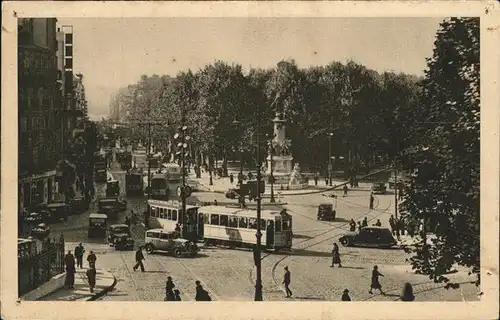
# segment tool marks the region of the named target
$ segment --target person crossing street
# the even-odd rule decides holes
[[[288,268],[288,266],[285,266],[284,269],[285,270],[283,283],[285,287],[286,295],[287,299],[288,298],[292,297],[292,292],[289,286],[291,282],[291,274]]]
[[[142,252],[142,246],[140,246],[136,252],[135,257],[136,263],[133,268],[134,272],[135,271],[140,267],[142,272],[145,272],[145,269],[142,261],[145,260],[144,256]]]
[[[339,251],[339,248],[337,244],[335,243],[333,244],[332,255],[332,262],[331,267],[334,267],[335,264],[338,264],[340,269],[342,267],[341,262]]]

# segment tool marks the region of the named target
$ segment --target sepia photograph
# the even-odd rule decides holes
[[[9,226],[5,221],[6,196],[2,194],[2,252],[7,229],[17,241],[17,269],[9,270],[9,278],[17,278],[17,304],[85,302],[162,302],[163,309],[180,302],[339,302],[381,303],[412,302],[480,303],[486,294],[484,280],[498,282],[498,260],[485,265],[484,246],[489,245],[488,257],[498,259],[498,233],[488,244],[482,236],[487,230],[482,214],[485,198],[494,200],[489,221],[498,223],[498,135],[487,159],[497,171],[484,172],[484,138],[492,138],[499,129],[493,118],[486,128],[483,71],[496,65],[483,65],[483,18],[477,15],[381,16],[192,16],[159,16],[23,15],[15,13],[17,63],[8,80],[17,84],[17,105],[7,123],[2,109],[2,189],[9,192]],[[16,168],[17,181],[6,181],[6,159],[17,161],[8,168]],[[9,135],[12,145],[4,144],[5,125],[16,126]],[[492,119],[498,111],[488,112]]]

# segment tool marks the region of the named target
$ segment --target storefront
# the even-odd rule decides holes
[[[20,179],[18,183],[19,201],[20,211],[24,208],[28,209],[44,204],[49,204],[54,200],[55,188],[56,188],[55,179],[56,171],[54,170],[42,174],[34,175]]]

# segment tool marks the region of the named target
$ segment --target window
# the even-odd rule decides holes
[[[239,228],[247,228],[248,226],[248,222],[246,217],[242,217],[240,218],[239,219]]]
[[[284,220],[282,226],[283,231],[290,230],[291,230],[291,221],[287,220]]]
[[[275,227],[275,231],[281,231],[282,227],[281,229],[281,219],[277,219],[276,222]]]
[[[163,219],[164,217],[164,213],[165,209],[164,208],[160,208],[159,211],[159,217]]]
[[[74,68],[73,67],[73,59],[71,58],[66,58],[65,61],[65,68],[70,69]]]
[[[267,223],[267,228],[274,228],[274,221],[270,220],[268,220]]]
[[[171,209],[167,209],[167,214],[166,219],[171,220],[172,220],[172,211]]]
[[[176,221],[177,221],[177,210],[172,210],[172,215],[171,220]]]
[[[152,217],[157,217],[157,209],[156,207],[152,207],[151,214]]]
[[[229,227],[236,228],[238,227],[238,218],[233,216],[232,216],[230,217],[229,218]]]
[[[161,233],[160,235],[160,239],[165,240],[169,240],[171,238],[170,235],[171,234],[165,233]]]
[[[257,219],[255,218],[248,218],[248,227],[251,229],[257,229]]]
[[[203,215],[203,221],[205,224],[209,224],[209,216],[211,215],[207,214],[200,213],[200,215]]]
[[[260,226],[262,230],[265,230],[266,226],[266,221],[265,219],[261,219],[261,224]]]
[[[157,232],[147,232],[147,237],[152,238],[159,238],[160,234]]]
[[[211,216],[211,220],[210,224],[213,225],[219,225],[219,215],[215,214],[212,214]]]
[[[73,47],[71,46],[65,46],[65,56],[73,56]]]
[[[73,42],[73,34],[71,33],[66,33],[65,36],[65,43],[68,44],[72,44]]]
[[[221,226],[226,226],[227,228],[228,224],[228,216],[226,215],[221,215],[220,217],[220,221],[219,221]]]

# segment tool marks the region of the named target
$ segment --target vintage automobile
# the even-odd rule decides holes
[[[328,221],[332,221],[335,220],[336,216],[336,212],[333,208],[333,204],[331,204],[323,203],[318,206],[318,210],[317,217],[318,220]]]
[[[189,255],[193,256],[197,254],[199,250],[198,246],[194,243],[188,240],[179,237],[178,233],[174,231],[166,231],[163,229],[153,229],[145,231],[145,249],[150,255],[156,251],[164,251],[169,253],[173,253],[176,257],[180,257],[184,255]]]
[[[121,212],[126,210],[127,205],[127,201],[121,199],[117,197],[107,197],[105,198],[99,199],[98,204],[98,212],[101,213],[106,214],[108,215],[110,219],[115,219],[117,216],[118,212]]]
[[[45,219],[43,214],[42,213],[36,212],[32,212],[25,216],[24,219],[25,223],[34,226],[44,222]]]
[[[89,204],[84,197],[80,196],[75,197],[75,198],[68,200],[68,204],[70,208],[71,213],[76,214],[80,214],[84,212],[89,209]]]
[[[38,239],[44,239],[48,237],[50,233],[50,227],[48,227],[45,223],[41,223],[39,224],[31,230],[31,236]]]
[[[115,197],[119,196],[120,191],[119,182],[120,181],[114,180],[108,180],[106,186],[106,197]]]
[[[371,188],[371,192],[372,190],[373,194],[385,194],[387,190],[385,182],[377,182],[373,183],[373,184]]]
[[[94,237],[105,237],[107,228],[107,214],[93,213],[89,215],[89,219],[88,236],[89,238]]]
[[[67,204],[63,203],[52,203],[48,205],[47,205],[45,210],[47,214],[47,219],[51,221],[58,221],[62,219],[65,221],[69,220],[68,219],[69,211],[69,207]]]
[[[349,232],[344,234],[339,238],[339,242],[345,246],[358,246],[367,247],[384,248],[388,248],[393,246],[397,244],[397,243],[389,229],[382,227],[372,226],[362,228],[360,231],[354,232]]]
[[[117,250],[130,249],[134,249],[134,241],[131,235],[130,228],[125,224],[114,224],[109,227],[107,239],[110,246],[114,246]]]

